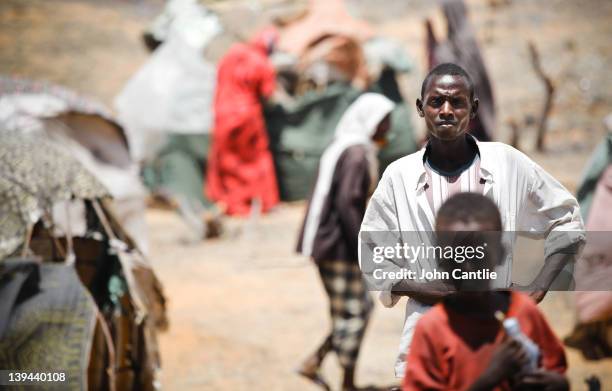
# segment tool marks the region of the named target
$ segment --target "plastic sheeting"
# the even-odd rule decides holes
[[[134,160],[140,161],[150,157],[165,139],[164,135],[168,132],[175,132],[195,134],[208,133],[212,124],[212,100],[214,95],[216,68],[205,60],[200,50],[190,46],[180,39],[171,39],[160,46],[153,54],[149,60],[129,81],[115,101],[118,116],[126,128],[131,149],[131,155]]]
[[[333,137],[335,128],[345,110],[361,93],[357,90],[345,84],[330,85],[324,92],[308,92],[294,106],[277,106],[265,114],[270,135],[270,143],[274,157],[281,199],[290,201],[308,198],[311,191],[321,155]],[[397,103],[391,115],[391,129],[388,136],[390,142],[379,154],[381,172],[394,160],[413,152],[417,149],[408,108],[403,101],[389,97]],[[388,90],[385,86],[376,86],[375,91],[388,95]]]

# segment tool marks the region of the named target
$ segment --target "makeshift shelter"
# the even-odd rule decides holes
[[[410,112],[401,94],[397,79],[397,74],[409,72],[412,68],[412,63],[401,46],[395,42],[383,37],[376,37],[374,29],[365,22],[354,19],[348,12],[342,0],[326,1],[312,0],[305,16],[291,22],[281,30],[279,48],[282,52],[275,57],[281,80],[279,84],[290,97],[267,112],[266,119],[276,166],[282,200],[294,200],[306,198],[311,190],[321,155],[332,139],[336,126],[344,112],[361,93],[367,91],[379,92],[395,102],[396,106],[391,114],[392,126],[389,134],[390,144],[380,152],[381,172],[393,161],[416,150]]]
[[[75,271],[74,267],[62,264],[44,264],[27,258],[0,261],[0,297],[2,301],[0,305],[0,367],[35,371],[44,368],[62,369],[63,374],[56,373],[55,378],[56,382],[48,384],[61,385],[61,390],[103,390],[97,376],[105,367],[97,368],[89,363],[102,358],[106,352],[93,345],[95,340],[104,337],[100,330],[103,324],[98,315],[95,302],[80,281]],[[16,390],[28,390],[33,386],[10,386]]]
[[[303,91],[308,88],[320,89],[326,84],[334,82],[348,82],[359,88],[365,88],[369,82],[365,58],[362,48],[363,43],[374,36],[374,30],[368,23],[354,18],[350,15],[346,8],[343,0],[310,0],[307,11],[302,17],[295,19],[282,29],[278,47],[279,51],[286,53],[293,57],[296,62],[295,66],[299,76],[298,85],[298,91]]]
[[[68,152],[52,141],[19,131],[8,131],[0,128],[0,273],[0,298],[2,319],[0,323],[0,367],[17,369],[64,368],[68,371],[68,380],[62,387],[67,390],[154,390],[158,385],[159,360],[156,337],[157,330],[166,328],[165,303],[160,284],[146,259],[115,217],[110,203],[108,190]]]
[[[328,86],[323,92],[311,91],[303,95],[292,105],[277,105],[266,113],[267,126],[270,134],[271,147],[274,157],[282,200],[290,201],[307,198],[312,188],[321,155],[333,137],[336,126],[344,112],[361,92],[348,85],[339,83]],[[391,115],[392,126],[389,134],[390,144],[380,152],[381,172],[393,161],[416,150],[416,143],[414,138],[408,109],[400,97]],[[379,84],[372,86],[373,92],[390,93],[388,87]]]
[[[223,31],[219,17],[197,0],[170,0],[151,24],[144,35],[146,45],[154,51],[149,59],[134,75],[115,99],[115,106],[128,131],[132,147],[132,157],[143,164],[143,175],[145,184],[158,200],[178,210],[197,238],[215,236],[220,229],[217,213],[211,202],[205,197],[203,191],[209,145],[209,135],[213,121],[212,100],[214,96],[216,69],[213,63],[203,55],[209,43]]]
[[[205,175],[210,144],[210,134],[171,134],[164,145],[150,161],[144,165],[142,172],[144,183],[154,195],[156,199],[169,206],[178,210],[184,220],[192,230],[194,238],[199,239],[218,236],[223,231],[217,208],[205,195],[206,187]]]
[[[216,67],[204,57],[204,52],[210,41],[222,31],[221,23],[217,16],[196,0],[171,0],[150,27],[149,32],[160,44],[147,61],[132,77],[117,96],[114,103],[120,120],[125,127],[131,146],[130,152],[133,159],[139,162],[152,159],[160,147],[165,143],[168,134],[208,134],[212,123],[212,112],[211,107],[215,86]]]
[[[98,102],[68,89],[49,83],[13,77],[0,77],[0,124],[3,129],[36,134],[40,137],[57,140],[59,145],[88,169],[110,192],[119,221],[136,241],[141,249],[146,252],[148,247],[144,215],[144,200],[146,192],[139,179],[138,167],[134,164],[130,157],[127,137],[122,126],[118,123],[108,109]]]
[[[307,12],[303,17],[293,21],[290,25],[283,29],[279,43],[279,49],[297,56],[301,56],[313,42],[318,40],[324,36],[347,36],[352,37],[361,43],[374,36],[374,30],[368,23],[354,18],[347,11],[343,0],[310,0]]]

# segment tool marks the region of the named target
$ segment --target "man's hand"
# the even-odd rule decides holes
[[[541,369],[538,371],[524,375],[516,385],[518,388],[525,387],[529,389],[536,387],[539,389],[546,391],[565,391],[569,390],[569,384],[566,377],[564,375],[554,372]]]
[[[527,293],[530,298],[539,304],[544,298],[547,292],[546,290],[538,289],[529,284],[525,286],[512,283],[510,287],[511,289]]]
[[[495,387],[505,380],[515,377],[519,375],[524,365],[528,364],[528,357],[526,353],[519,342],[513,339],[509,338],[499,346],[495,351],[487,368],[474,384],[470,387],[469,391],[489,390]]]
[[[429,305],[433,305],[443,300],[446,296],[455,291],[455,288],[449,283],[439,280],[435,280],[422,283],[418,283],[411,280],[403,280],[394,286],[392,293],[399,296],[408,296],[413,299],[414,299],[423,304]]]
[[[528,293],[528,294],[530,298],[531,298],[538,304],[543,300],[547,292],[548,291],[542,290],[533,290]]]

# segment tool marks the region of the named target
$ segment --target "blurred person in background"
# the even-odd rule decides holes
[[[373,305],[358,265],[357,249],[359,228],[366,208],[367,200],[378,180],[378,146],[384,145],[390,125],[390,114],[395,104],[381,94],[367,93],[362,95],[347,109],[336,128],[334,139],[322,156],[314,189],[308,207],[298,245],[298,251],[304,255],[312,257],[316,263],[326,292],[330,300],[332,330],[318,349],[300,366],[299,373],[327,390],[330,386],[319,376],[319,369],[323,360],[330,351],[334,350],[344,371],[342,390],[357,390],[354,381],[355,367],[362,340]]]
[[[279,195],[272,155],[269,149],[269,142],[262,107],[265,100],[271,98],[275,90],[275,70],[268,57],[273,52],[278,36],[277,30],[271,27],[261,31],[249,43],[236,43],[220,61],[218,67],[216,92],[214,102],[214,124],[212,142],[207,171],[207,192],[209,197],[218,203],[227,214],[247,216],[253,208],[266,212],[279,203]]]
[[[592,156],[577,192],[577,197],[586,226],[588,239],[580,262],[576,268],[576,290],[575,294],[576,322],[574,329],[564,342],[569,346],[580,350],[587,360],[599,360],[612,357],[612,293],[609,288],[612,280],[612,243],[609,238],[612,227],[612,113],[604,120],[609,131],[605,138],[599,145]]]

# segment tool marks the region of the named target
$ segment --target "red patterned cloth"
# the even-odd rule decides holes
[[[212,199],[224,205],[229,215],[245,215],[249,213],[252,201],[258,198],[264,213],[279,202],[279,196],[272,155],[268,147],[269,143],[264,120],[261,100],[272,95],[275,88],[275,71],[267,56],[267,50],[276,39],[276,31],[264,30],[250,42],[233,46],[218,64],[217,87],[214,105],[215,116],[212,143],[207,172],[207,195]]]

